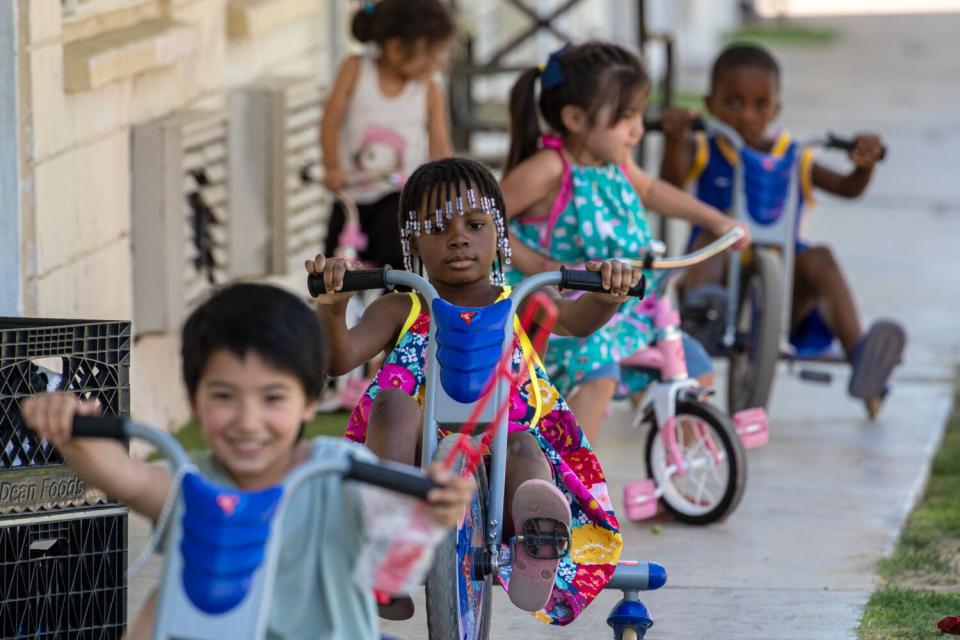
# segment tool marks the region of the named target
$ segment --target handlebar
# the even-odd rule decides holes
[[[416,280],[411,281],[410,278],[422,280],[419,276],[406,272],[386,269],[347,271],[344,276],[341,292],[379,289],[398,284],[410,286],[432,297],[436,296],[431,287],[427,288]],[[561,289],[565,289],[604,293],[609,291],[602,287],[600,272],[561,268],[560,272],[551,272],[538,275],[548,277],[538,286],[556,285]],[[312,297],[326,293],[326,288],[322,276],[314,273],[307,276],[307,287]],[[645,290],[645,280],[642,279],[638,285],[630,289],[628,295],[634,297],[643,297]]]
[[[600,293],[609,293],[609,290],[603,288],[601,275],[599,272],[573,269],[568,269],[562,266],[560,270],[561,277],[558,286],[560,290],[566,289]],[[628,292],[628,296],[641,298],[644,296],[646,284],[644,276],[641,279],[637,286],[631,288]]]
[[[643,122],[643,127],[646,132],[662,133],[663,131],[662,121],[658,119],[645,119]],[[691,131],[706,131],[706,126],[705,121],[701,118],[697,118],[692,121],[691,126]]]
[[[716,240],[694,252],[671,258],[657,258],[642,260],[626,260],[629,264],[638,267],[656,270],[672,270],[684,268],[698,264],[726,250],[733,245],[746,234],[741,227],[735,227]]]
[[[177,440],[168,433],[137,422],[115,417],[74,416],[73,437],[106,438],[120,440],[139,438],[154,444],[173,464],[175,470],[190,464],[189,458]],[[381,461],[376,463],[363,461],[349,455],[341,466],[329,469],[334,472],[340,472],[344,478],[369,484],[424,500],[430,491],[439,485],[414,467]]]
[[[347,271],[344,275],[341,292],[376,290],[387,288],[387,277],[388,269],[370,269],[368,270],[359,270]],[[307,287],[311,297],[316,297],[327,293],[326,286],[321,274],[310,274],[307,278]]]
[[[832,133],[828,133],[823,143],[824,148],[848,151],[854,151],[856,144],[853,139],[839,137]],[[884,160],[887,153],[887,146],[882,146],[878,160]]]
[[[705,118],[696,118],[691,122],[691,131],[709,131],[718,133],[731,140],[737,147],[742,146],[742,138],[730,127],[713,119]],[[844,138],[828,132],[825,137],[806,142],[806,144],[817,144],[828,149],[851,151],[857,146],[852,138]],[[644,129],[648,132],[663,132],[662,121],[658,119],[644,120]],[[883,146],[878,160],[884,160],[887,153],[887,147]]]

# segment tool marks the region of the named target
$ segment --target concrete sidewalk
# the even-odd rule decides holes
[[[625,524],[625,558],[659,560],[669,569],[668,587],[644,598],[656,623],[647,638],[709,638],[737,640],[850,639],[875,583],[877,560],[892,549],[900,529],[922,487],[952,401],[953,368],[960,359],[960,297],[953,295],[960,280],[960,190],[956,179],[960,165],[960,88],[954,80],[960,76],[955,37],[960,30],[960,15],[828,20],[844,34],[839,42],[823,50],[783,49],[777,52],[784,70],[785,122],[797,135],[809,135],[828,128],[841,134],[871,129],[881,131],[891,151],[865,197],[853,203],[824,198],[810,216],[807,237],[830,242],[845,267],[867,321],[885,315],[897,317],[907,326],[910,340],[905,364],[898,372],[894,392],[877,423],[868,424],[862,407],[846,398],[847,371],[836,367],[833,386],[810,385],[779,370],[772,405],[771,445],[749,454],[748,489],[740,508],[726,523],[701,529],[666,523],[661,534],[653,536],[650,525]],[[618,595],[605,592],[581,619],[566,628],[549,628],[512,609],[502,593],[497,593],[492,637],[500,639],[609,637],[605,618]],[[642,437],[627,430],[627,408],[622,406],[606,424],[597,447],[614,488],[633,478],[642,454]],[[423,618],[385,627],[387,633],[409,639],[424,637]],[[843,167],[843,156],[823,160]]]
[[[739,510],[725,523],[701,529],[666,523],[661,534],[652,535],[650,525],[624,523],[625,559],[655,559],[668,567],[669,586],[644,598],[656,623],[647,638],[820,639],[851,638],[876,579],[875,562],[890,549],[923,484],[952,401],[953,368],[960,359],[960,296],[956,295],[960,278],[960,190],[957,186],[960,152],[960,69],[955,34],[960,33],[960,15],[835,19],[823,22],[845,33],[840,42],[823,50],[778,50],[784,70],[785,121],[796,134],[809,134],[828,128],[843,134],[871,128],[882,132],[891,150],[866,197],[852,204],[823,198],[809,222],[807,237],[831,242],[847,271],[867,321],[883,315],[898,317],[908,328],[910,342],[906,362],[897,375],[894,392],[877,423],[866,423],[863,408],[845,397],[847,371],[835,369],[835,383],[827,387],[802,383],[780,369],[774,391],[770,446],[749,454],[748,489]],[[496,591],[493,639],[610,637],[604,620],[618,595],[605,592],[578,621],[566,628],[547,627],[511,607],[503,593]],[[619,405],[596,444],[616,495],[624,482],[634,479],[643,450],[640,434],[627,432],[627,407]],[[384,625],[384,633],[409,640],[426,637],[421,595],[415,620]],[[130,609],[135,612],[156,575],[156,560],[130,588]],[[145,527],[133,521],[130,547],[135,553],[143,544]]]

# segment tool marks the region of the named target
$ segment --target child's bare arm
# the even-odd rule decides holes
[[[320,125],[320,143],[324,168],[324,186],[335,191],[342,189],[346,180],[340,163],[340,135],[348,104],[355,88],[360,66],[360,56],[350,56],[344,61],[339,70],[333,86],[325,103]]]
[[[448,116],[445,99],[441,87],[436,82],[432,82],[429,86],[427,98],[428,110],[428,125],[429,155],[432,160],[448,157],[454,153],[448,130]]]
[[[59,393],[36,395],[24,401],[21,410],[25,422],[41,436],[57,446],[79,477],[94,486],[152,520],[157,520],[170,489],[171,477],[164,469],[130,457],[119,442],[94,438],[72,439],[72,423],[75,415],[100,415],[99,405],[87,402],[81,403],[73,394]]]
[[[686,179],[693,162],[694,144],[689,135],[694,120],[700,115],[695,112],[679,108],[668,108],[663,110],[660,118],[664,136],[664,146],[659,175],[661,180],[679,188],[684,188]]]
[[[501,188],[506,210],[505,214],[508,220],[524,213],[533,214],[537,217],[547,217],[552,201],[552,197],[559,191],[564,170],[563,161],[555,151],[544,150],[535,154],[512,169],[501,181]]]
[[[563,174],[563,162],[554,151],[541,151],[513,168],[500,182],[506,210],[505,215],[509,219],[525,213],[539,218],[548,215],[552,200],[551,196],[558,192]],[[559,268],[559,264],[517,239],[511,234],[512,265],[523,273],[530,275]]]
[[[561,299],[556,300],[558,314],[556,324],[551,333],[558,335],[586,337],[603,327],[613,316],[621,304],[626,301],[630,289],[639,284],[643,274],[640,270],[618,260],[601,261],[586,264],[586,269],[590,271],[600,271],[603,287],[609,290],[610,294],[588,293],[573,300]]]
[[[719,237],[735,227],[743,228],[745,235],[733,246],[737,249],[742,249],[749,245],[750,239],[748,226],[701,202],[689,194],[662,180],[652,179],[632,162],[627,165],[628,176],[646,206],[666,216],[679,218],[703,227]]]
[[[374,301],[365,311],[359,322],[350,329],[346,324],[346,307],[353,293],[340,291],[345,273],[360,266],[337,258],[326,258],[319,254],[315,259],[306,261],[305,266],[307,272],[312,275],[321,274],[328,293],[316,297],[317,312],[326,329],[330,349],[329,374],[335,376],[342,375],[368,361],[383,350],[387,349],[395,338],[411,305],[406,295],[394,294],[383,296]]]
[[[814,186],[836,195],[847,198],[857,198],[864,192],[872,177],[873,170],[883,151],[883,145],[879,136],[872,134],[859,134],[854,138],[855,146],[849,155],[855,166],[849,174],[843,175],[815,162],[812,169],[812,181]]]

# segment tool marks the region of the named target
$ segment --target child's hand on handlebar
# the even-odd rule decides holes
[[[628,299],[630,289],[638,285],[642,278],[642,271],[618,260],[591,261],[584,266],[587,271],[600,272],[602,285],[609,293],[597,293],[592,295],[598,295],[611,302],[621,304]]]
[[[328,258],[318,254],[314,259],[305,261],[305,269],[309,275],[321,275],[326,289],[327,293],[319,295],[315,298],[318,305],[334,305],[340,303],[345,304],[353,296],[353,292],[341,292],[344,275],[347,271],[357,270],[362,266],[356,262],[350,262],[341,258],[332,257]]]
[[[858,134],[854,137],[854,147],[849,153],[849,157],[854,164],[859,168],[866,169],[872,169],[879,160],[883,154],[884,146],[880,137],[875,134],[864,133]]]
[[[101,414],[99,401],[82,401],[71,393],[41,393],[26,399],[21,405],[21,415],[27,425],[41,437],[58,447],[72,438],[73,421],[74,415],[91,416],[97,416]]]
[[[720,218],[710,230],[718,237],[720,237],[738,227],[742,229],[744,234],[737,242],[733,244],[732,250],[744,250],[750,245],[751,239],[749,225],[743,222],[731,218],[722,214]]]
[[[345,175],[342,169],[327,167],[324,171],[322,182],[323,186],[333,192],[337,192],[343,189],[346,183]]]
[[[674,142],[686,140],[687,136],[692,130],[694,122],[701,117],[699,113],[695,111],[678,107],[666,107],[661,111],[660,118],[660,122],[663,133],[666,139]]]
[[[456,475],[443,467],[439,462],[429,466],[428,475],[441,486],[430,491],[427,497],[427,501],[432,519],[440,526],[449,527],[457,524],[468,506],[473,494],[475,485],[473,477]]]

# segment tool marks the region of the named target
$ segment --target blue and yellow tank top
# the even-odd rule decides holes
[[[777,135],[769,154],[744,146],[740,154],[722,137],[700,133],[695,136],[696,149],[693,163],[685,181],[686,186],[695,182],[695,194],[699,200],[724,212],[730,212],[732,205],[734,167],[740,162],[744,163],[744,183],[748,211],[755,222],[762,225],[777,221],[787,201],[791,177],[794,171],[799,171],[800,188],[798,206],[798,224],[805,207],[813,205],[812,181],[813,153],[812,149],[804,149],[785,131]]]

